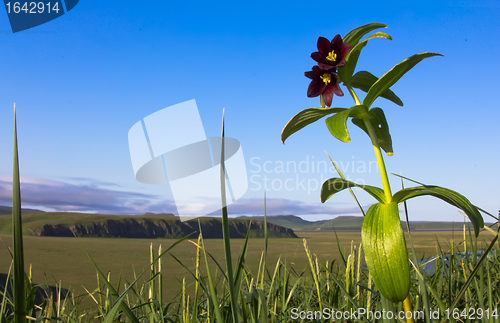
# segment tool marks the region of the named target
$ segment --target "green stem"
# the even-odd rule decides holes
[[[386,204],[391,202],[392,198],[392,195],[389,182],[387,173],[379,142],[374,129],[367,115],[363,120],[370,136],[381,175],[382,182],[386,199]]]
[[[412,306],[410,300],[409,295],[408,295],[403,302],[404,311],[407,313],[409,312],[409,313],[413,314]],[[408,314],[406,322],[409,323],[415,323],[415,320],[413,319],[413,315],[410,315]]]
[[[380,172],[386,200],[386,204],[390,203],[392,199],[392,194],[384,161],[379,142],[372,124],[370,120],[368,115],[363,118],[363,120],[365,125],[368,131],[369,136],[370,136],[376,157]],[[405,312],[412,312],[412,305],[410,301],[409,294],[403,302],[403,305]],[[349,85],[348,89],[356,104],[359,105],[361,104],[356,94],[353,89]],[[407,319],[407,323],[415,323],[413,318]]]
[[[372,142],[380,172],[386,199],[386,203],[390,203],[392,199],[392,195],[385,165],[384,161],[378,140],[377,135],[376,137],[375,131],[370,121],[368,116],[364,116],[363,120],[367,129]],[[348,89],[356,104],[357,105],[362,105],[359,99],[354,91],[351,86],[347,86]]]
[[[356,94],[350,85],[349,87],[348,85],[348,89],[356,104],[357,105],[361,105],[361,103]]]

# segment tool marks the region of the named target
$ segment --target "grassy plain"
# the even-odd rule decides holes
[[[44,283],[46,278],[51,286],[60,281],[64,288],[70,288],[74,295],[84,294],[83,285],[91,292],[97,285],[95,270],[79,243],[87,250],[104,273],[111,272],[111,279],[116,287],[120,274],[122,278],[120,290],[123,290],[124,282],[134,280],[134,269],[137,274],[148,268],[150,243],[156,252],[160,243],[164,250],[176,241],[175,239],[152,239],[85,238],[47,237],[24,236],[25,263],[27,267],[32,264],[32,271],[35,283]],[[301,239],[306,237],[310,249],[322,262],[336,260],[339,265],[342,263],[334,232],[301,232],[296,232],[300,239],[269,239],[268,268],[272,271],[279,257],[299,273],[308,271],[307,259]],[[451,238],[456,244],[463,241],[463,231],[441,231],[437,232],[413,232],[412,237],[414,246],[418,255],[432,256],[436,254],[437,240],[445,253],[449,251]],[[188,283],[194,281],[188,272],[170,256],[163,257],[164,289],[165,300],[175,298],[180,291],[183,277]],[[195,267],[196,246],[186,241],[172,249],[172,254],[193,271]],[[264,239],[250,239],[246,264],[251,273],[256,273],[264,246]],[[224,258],[223,241],[219,239],[205,239],[205,245],[208,252],[224,267]],[[339,232],[338,236],[340,244],[345,253],[349,254],[352,242],[358,246],[361,240],[360,232]],[[0,253],[0,273],[7,273],[10,263],[10,256],[5,247]],[[237,259],[245,239],[232,239],[233,259]],[[10,234],[0,232],[0,238],[6,246],[11,247],[12,239]],[[482,232],[478,241],[491,241],[491,234]],[[88,299],[85,304],[90,304]]]

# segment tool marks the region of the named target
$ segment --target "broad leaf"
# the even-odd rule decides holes
[[[436,197],[464,211],[473,225],[474,227],[476,237],[478,236],[480,228],[484,227],[484,222],[482,217],[477,208],[464,196],[452,190],[438,186],[424,185],[421,186],[403,189],[394,194],[392,201],[399,203],[414,197],[428,195]]]
[[[373,30],[380,28],[386,28],[388,27],[384,24],[380,23],[371,23],[356,28],[347,33],[343,38],[343,42],[346,43],[346,42],[352,45],[353,47],[358,44],[359,40],[366,34],[372,31]]]
[[[331,134],[338,139],[346,143],[350,141],[350,136],[347,127],[346,122],[349,117],[356,117],[361,118],[367,114],[368,109],[362,105],[358,105],[346,110],[338,113],[326,119],[326,124]]]
[[[351,80],[359,58],[361,51],[366,45],[369,40],[375,38],[384,38],[392,40],[392,36],[382,32],[378,32],[372,35],[371,35],[364,40],[360,42],[355,46],[351,50],[345,59],[346,63],[344,66],[340,67],[338,72],[339,76],[339,80],[344,82],[346,85],[351,84]]]
[[[390,135],[389,130],[388,124],[384,114],[383,110],[379,108],[374,108],[369,110],[369,119],[373,127],[378,140],[380,146],[389,156],[393,156],[392,140]],[[352,121],[355,125],[362,129],[365,133],[369,134],[368,130],[363,120],[359,118],[353,118]]]
[[[321,202],[323,203],[335,194],[345,189],[352,187],[358,187],[364,190],[378,201],[381,203],[385,203],[385,198],[384,191],[380,188],[372,186],[364,185],[359,185],[353,182],[344,179],[338,178],[331,178],[323,183],[320,196],[321,196]]]
[[[414,55],[397,64],[374,83],[368,92],[364,99],[363,104],[369,108],[374,101],[378,97],[393,85],[407,72],[417,64],[424,59],[429,57],[436,56],[443,56],[438,53],[429,52],[425,52]]]
[[[362,231],[362,239],[367,266],[376,285],[383,296],[395,303],[403,301],[408,296],[410,285],[410,281],[409,264],[404,233],[401,225],[397,203],[392,202],[386,205],[379,203],[371,206],[367,212],[363,222]]]
[[[308,108],[298,113],[290,119],[283,129],[281,135],[281,140],[283,144],[287,138],[294,133],[325,116],[330,114],[346,110],[348,110],[344,108]]]
[[[369,72],[365,71],[359,71],[351,78],[350,83],[351,87],[357,88],[365,92],[368,92],[370,88],[378,79],[378,78]],[[403,103],[399,97],[391,90],[387,88],[380,96],[389,100],[400,106],[403,106]]]

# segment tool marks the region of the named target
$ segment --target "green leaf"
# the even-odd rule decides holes
[[[347,63],[343,66],[339,67],[338,72],[338,76],[339,82],[343,82],[345,86],[349,86],[351,83],[352,76],[356,67],[362,48],[368,43],[362,42],[354,47],[350,52],[345,59]]]
[[[477,208],[464,196],[452,190],[438,186],[426,185],[403,189],[394,194],[392,200],[397,203],[400,203],[413,197],[429,195],[436,197],[462,210],[467,216],[472,223],[474,227],[476,238],[479,234],[479,229],[484,227],[484,222],[482,217]]]
[[[346,143],[350,141],[350,136],[347,127],[346,122],[348,118],[355,116],[361,118],[368,113],[368,109],[362,105],[357,105],[347,110],[339,112],[332,116],[326,119],[326,124],[331,134],[338,139]]]
[[[358,44],[359,40],[366,34],[372,31],[373,30],[380,28],[386,28],[388,27],[384,24],[380,23],[371,23],[356,28],[347,33],[343,38],[343,42],[346,42],[352,45],[353,47]]]
[[[350,136],[346,124],[347,119],[349,115],[349,109],[338,113],[326,119],[326,123],[327,127],[332,135],[336,138],[345,143],[350,142]]]
[[[397,64],[380,78],[372,85],[364,99],[363,104],[369,108],[374,101],[378,97],[393,85],[407,72],[417,64],[424,59],[429,57],[436,56],[443,56],[438,53],[429,52],[425,52],[414,55]]]
[[[345,189],[352,187],[358,187],[364,190],[378,201],[381,203],[385,203],[385,198],[384,191],[380,188],[372,186],[364,185],[359,185],[353,182],[344,179],[338,178],[331,178],[323,183],[320,195],[322,204],[323,203],[335,194]]]
[[[330,114],[335,113],[346,110],[345,108],[309,108],[304,110],[303,110],[290,119],[283,129],[281,135],[281,140],[283,144],[287,138],[294,133],[325,116]]]
[[[354,46],[346,57],[346,64],[339,68],[338,74],[339,76],[339,80],[344,82],[344,84],[351,84],[351,80],[359,58],[361,51],[366,45],[369,40],[375,38],[384,38],[392,40],[391,36],[385,33],[381,32],[377,32],[364,40],[360,42],[355,46]]]
[[[367,266],[376,285],[383,296],[395,303],[403,301],[408,296],[410,285],[409,262],[404,234],[401,224],[397,203],[392,202],[386,205],[379,203],[371,206],[367,212],[363,222],[362,231],[362,239]]]
[[[368,92],[370,88],[378,79],[378,78],[369,72],[365,71],[359,71],[351,78],[350,83],[351,87],[357,88],[365,92]],[[403,106],[403,103],[399,97],[391,90],[387,88],[380,96],[389,100],[400,106]]]
[[[380,146],[389,156],[393,156],[392,140],[390,135],[389,130],[388,124],[384,114],[383,110],[379,108],[374,108],[369,110],[369,119],[372,124]],[[368,130],[364,122],[361,118],[353,118],[352,122],[368,134]]]

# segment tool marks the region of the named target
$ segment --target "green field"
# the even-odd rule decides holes
[[[61,281],[64,288],[70,288],[75,296],[84,293],[83,285],[91,292],[97,285],[95,270],[79,243],[87,250],[104,273],[111,272],[111,279],[116,285],[120,273],[122,277],[121,291],[125,282],[134,280],[134,272],[139,273],[148,268],[150,243],[152,243],[156,253],[160,243],[164,250],[176,241],[175,239],[153,239],[84,238],[46,237],[24,236],[24,245],[26,270],[31,263],[34,283],[45,283],[45,274],[50,285],[54,285]],[[268,268],[273,269],[279,257],[298,272],[307,271],[307,259],[302,243],[302,239],[269,239]],[[436,238],[440,243],[444,253],[448,251],[452,237],[456,244],[463,240],[463,231],[442,231],[438,232],[412,232],[413,243],[419,255],[436,255]],[[317,255],[322,262],[335,260],[341,265],[341,259],[334,232],[297,232],[298,237],[307,239],[311,252]],[[163,261],[164,283],[164,295],[169,299],[174,299],[181,290],[181,280],[185,277],[187,282],[194,281],[189,273],[170,256],[165,256]],[[192,271],[195,266],[195,258],[196,246],[186,241],[172,249],[172,253]],[[246,263],[251,272],[256,273],[264,246],[264,239],[250,239]],[[206,248],[224,269],[224,258],[223,241],[218,239],[205,239]],[[360,232],[339,232],[338,237],[343,250],[349,255],[352,241],[357,246],[361,240]],[[10,255],[4,247],[0,255],[0,273],[7,273],[10,263]],[[233,239],[231,243],[235,260],[244,242],[244,239]],[[11,236],[6,233],[0,233],[0,237],[4,244],[11,248],[12,243]],[[482,233],[477,241],[490,240],[491,234]],[[90,298],[84,302],[90,305]]]

